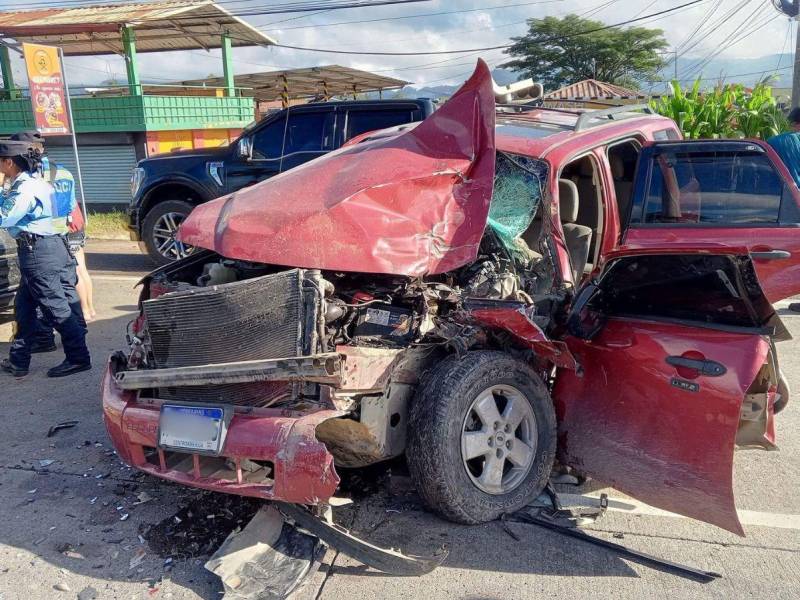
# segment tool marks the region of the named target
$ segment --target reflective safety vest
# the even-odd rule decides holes
[[[75,190],[75,181],[71,172],[61,165],[43,161],[43,168],[46,178],[54,188],[53,213],[53,223],[56,230],[59,234],[67,234],[70,230],[71,215],[77,206]]]

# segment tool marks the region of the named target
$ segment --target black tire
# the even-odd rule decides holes
[[[529,365],[505,353],[496,351],[477,351],[468,353],[462,358],[449,356],[424,378],[411,407],[406,455],[411,475],[419,493],[429,508],[448,520],[466,524],[475,524],[490,521],[520,509],[538,496],[546,485],[554,463],[556,444],[556,421],[554,408],[546,386]],[[493,386],[511,386],[521,393],[532,407],[538,437],[533,461],[528,472],[517,486],[505,494],[487,493],[474,483],[462,458],[461,437],[468,411],[478,396]]]
[[[173,199],[156,203],[147,214],[143,222],[141,234],[149,256],[154,262],[160,266],[171,263],[181,257],[176,254],[174,257],[159,250],[160,243],[157,238],[156,226],[165,216],[170,214],[181,215],[181,220],[185,219],[191,212],[194,207],[191,203],[183,200],[177,200]]]

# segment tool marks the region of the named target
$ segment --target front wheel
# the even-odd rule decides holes
[[[450,356],[425,378],[415,398],[409,422],[407,456],[410,471],[419,493],[430,508],[449,520],[469,524],[485,522],[520,509],[538,496],[546,485],[554,462],[556,443],[556,422],[554,408],[544,383],[527,363],[498,351],[476,351],[462,357]]]
[[[164,265],[189,255],[193,251],[193,247],[178,241],[176,235],[180,225],[190,213],[194,207],[188,202],[181,200],[167,200],[156,204],[147,214],[144,220],[142,228],[142,237],[151,259],[159,265]]]

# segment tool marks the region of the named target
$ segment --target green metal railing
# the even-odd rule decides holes
[[[196,129],[236,128],[245,126],[254,119],[254,99],[242,95],[230,97],[152,95],[99,95],[72,97],[73,116],[77,133],[152,131]],[[0,134],[8,134],[35,127],[29,98],[14,99],[0,99]]]

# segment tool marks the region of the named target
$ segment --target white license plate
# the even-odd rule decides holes
[[[161,447],[217,454],[221,451],[224,440],[226,425],[225,413],[224,408],[165,404],[161,407],[159,427],[159,446]]]

